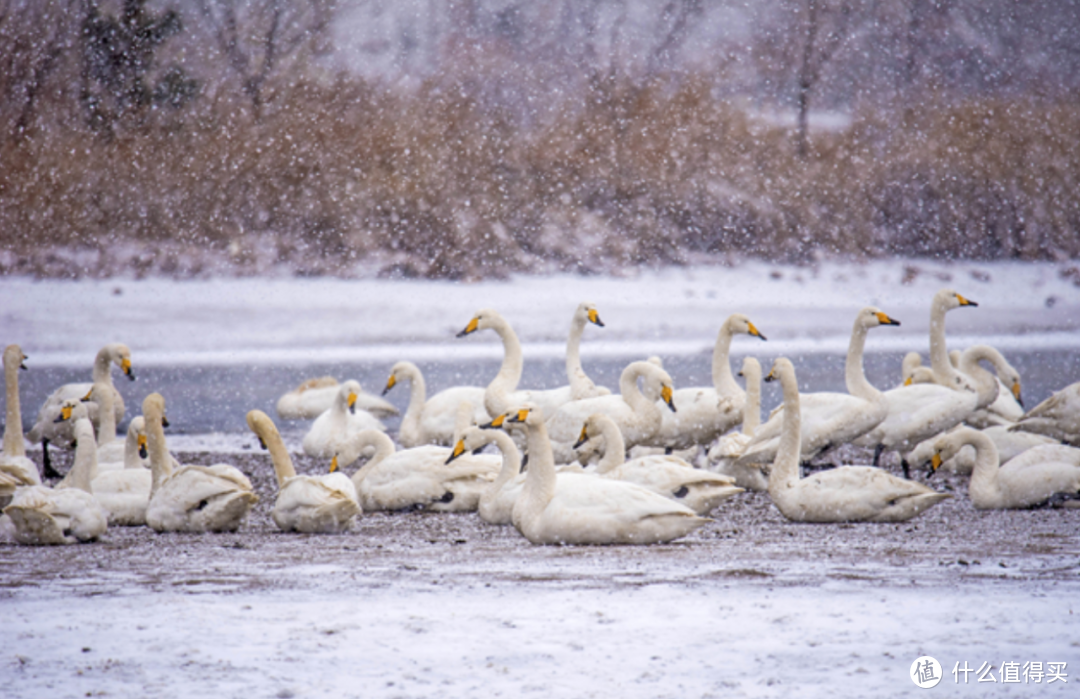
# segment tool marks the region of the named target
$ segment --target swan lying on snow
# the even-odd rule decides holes
[[[952,496],[934,491],[921,484],[895,477],[878,468],[859,466],[846,466],[824,471],[803,479],[799,477],[801,446],[801,416],[798,386],[794,367],[787,358],[778,358],[766,380],[780,379],[784,397],[783,426],[779,449],[770,471],[768,492],[773,502],[784,516],[793,521],[812,522],[833,522],[856,521],[893,522],[910,519],[937,503]]]
[[[403,447],[410,448],[429,444],[448,445],[452,443],[457,411],[463,401],[473,406],[473,421],[477,423],[487,422],[490,418],[484,408],[485,388],[470,386],[457,386],[446,389],[427,399],[425,381],[418,367],[410,361],[400,361],[393,366],[383,394],[384,396],[400,382],[407,381],[411,385],[409,402],[398,431],[397,440]]]
[[[475,426],[465,429],[447,461],[449,463],[475,451],[490,443],[495,443],[502,455],[502,465],[497,477],[482,493],[478,505],[478,513],[485,522],[497,525],[510,525],[513,506],[521,492],[526,475],[521,472],[521,456],[514,442],[508,434],[500,429],[483,429]]]
[[[316,419],[303,439],[302,448],[308,456],[328,459],[332,457],[344,442],[352,435],[368,429],[386,430],[377,418],[361,410],[357,411],[356,402],[362,391],[358,382],[350,380],[343,383],[339,388],[333,405]]]
[[[331,408],[342,385],[334,377],[325,376],[306,380],[295,389],[281,396],[275,406],[280,419],[314,419]],[[384,399],[361,391],[357,396],[356,407],[378,417],[389,417],[398,415],[398,409]]]
[[[757,491],[766,491],[768,487],[768,475],[761,464],[737,465],[737,460],[746,450],[760,424],[760,411],[762,370],[757,358],[745,357],[739,374],[746,379],[746,398],[744,405],[741,431],[728,433],[720,438],[708,451],[709,468],[716,473],[733,477],[736,486]]]
[[[1058,391],[1026,413],[1011,430],[1045,435],[1075,446],[1080,446],[1080,381]]]

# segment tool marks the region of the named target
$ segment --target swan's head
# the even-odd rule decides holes
[[[386,385],[381,394],[385,395],[399,383],[403,380],[410,379],[419,374],[419,370],[415,365],[410,362],[404,361],[399,361],[392,367],[391,372]]]
[[[463,330],[457,334],[457,337],[463,337],[479,330],[496,327],[499,323],[504,322],[500,314],[496,311],[492,309],[482,309],[476,313]]]
[[[856,318],[856,324],[866,328],[875,327],[883,325],[892,325],[899,326],[901,323],[888,315],[877,307],[867,306],[860,311]]]
[[[970,428],[964,427],[947,434],[938,437],[932,444],[932,452],[929,460],[930,472],[935,473],[943,463],[955,457],[963,447],[970,443],[969,439],[975,431]],[[926,463],[925,457],[917,447],[914,453],[919,457],[914,463]]]
[[[582,302],[578,307],[575,313],[575,320],[583,323],[590,322],[600,327],[604,327],[604,323],[600,319],[597,308],[593,303],[587,302]]]
[[[260,410],[252,410],[247,413],[246,420],[249,427],[258,439],[260,447],[265,450],[267,446],[264,435],[268,435],[273,431],[277,430],[272,420],[267,414]]]
[[[62,403],[59,415],[55,418],[54,422],[59,423],[67,421],[75,421],[88,418],[88,412],[85,399],[67,399]]]
[[[536,405],[529,403],[525,403],[520,407],[505,414],[505,422],[508,424],[523,424],[527,426],[532,427],[543,425],[545,420],[542,410]]]
[[[605,427],[614,424],[610,417],[601,413],[594,413],[588,417],[583,425],[579,438],[573,446],[574,449],[578,449],[591,440],[602,435]]]
[[[747,334],[765,340],[767,339],[745,315],[737,313],[731,315],[725,322],[731,334]]]
[[[142,411],[144,417],[147,422],[157,420],[161,422],[162,426],[168,426],[168,422],[165,418],[164,412],[165,410],[165,400],[161,394],[156,392],[150,394],[143,400]]]
[[[145,419],[141,416],[136,416],[130,421],[128,429],[128,434],[129,438],[133,436],[135,438],[138,449],[139,458],[144,459],[148,457],[147,444],[147,438],[145,428]]]
[[[5,367],[17,367],[24,370],[27,368],[23,363],[28,357],[22,351],[20,345],[13,344],[6,347],[3,356],[3,362]]]
[[[495,439],[492,432],[475,426],[470,426],[463,431],[460,438],[454,446],[451,453],[446,462],[448,464],[466,453],[473,453],[481,449]]]
[[[359,395],[362,391],[360,384],[354,380],[348,380],[341,385],[338,395],[338,400],[342,408],[348,410],[349,413],[355,414],[356,409],[356,405]]]
[[[384,450],[387,454],[394,453],[394,445],[390,438],[380,430],[374,429],[365,429],[348,436],[337,450],[331,462],[331,472],[348,466],[360,458]]]
[[[106,347],[111,359],[131,381],[135,380],[135,376],[132,369],[131,352],[127,345],[120,343],[114,343]]]
[[[913,382],[912,377],[916,369],[922,366],[922,360],[921,356],[918,352],[912,351],[907,353],[903,359],[901,368],[904,385],[911,385]]]
[[[81,398],[81,402],[93,402],[100,406],[106,403],[112,403],[115,394],[113,393],[115,389],[109,384],[102,382],[93,384],[89,392]]]
[[[737,375],[745,378],[749,382],[760,382],[762,371],[760,363],[756,358],[748,356],[743,359],[742,366]]]
[[[795,381],[795,368],[791,361],[785,357],[781,357],[776,359],[769,373],[763,380],[769,382],[780,380],[782,385],[786,385],[788,381]]]
[[[941,289],[935,294],[934,301],[934,305],[945,309],[946,311],[965,306],[977,307],[978,303],[966,298],[952,289]]]

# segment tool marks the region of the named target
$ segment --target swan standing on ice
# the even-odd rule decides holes
[[[146,514],[147,525],[156,531],[219,532],[236,530],[258,498],[246,476],[233,466],[222,464],[207,466],[185,465],[173,471],[166,443],[163,426],[165,400],[159,393],[152,393],[143,400],[143,408],[152,475],[152,490]]]
[[[1042,503],[1059,494],[1075,498],[1080,495],[1080,449],[1061,445],[1038,446],[1028,450],[1000,466],[996,446],[989,437],[972,428],[962,428],[935,441],[931,464],[936,471],[943,461],[952,458],[965,446],[973,446],[976,454],[969,489],[969,497],[977,509],[1011,509],[1028,507]]]
[[[878,522],[898,522],[911,518],[951,495],[936,492],[921,484],[895,477],[880,469],[866,466],[845,466],[824,471],[803,479],[799,475],[801,448],[801,420],[800,399],[794,367],[787,358],[778,358],[765,381],[780,379],[784,403],[782,432],[778,451],[770,471],[768,492],[773,502],[784,516],[792,521],[815,522],[871,521]]]
[[[332,407],[342,385],[334,377],[325,376],[304,381],[295,389],[281,396],[275,406],[280,419],[315,419]],[[397,408],[382,398],[361,391],[357,396],[356,407],[380,418],[399,415]]]
[[[78,400],[87,395],[92,389],[94,384],[103,382],[113,387],[115,418],[117,423],[123,420],[125,409],[123,398],[113,385],[110,368],[114,362],[132,382],[135,378],[133,371],[129,347],[120,343],[113,343],[102,348],[96,356],[93,368],[91,383],[76,383],[63,385],[55,390],[46,400],[39,411],[36,422],[27,435],[28,440],[32,443],[41,443],[43,450],[43,464],[46,477],[60,477],[52,468],[48,450],[49,443],[59,443],[67,445],[73,441],[71,432],[72,426],[69,422],[57,423],[55,421],[65,400]],[[96,403],[88,406],[90,418],[96,427],[100,422]]]
[[[448,388],[427,399],[425,381],[418,367],[410,361],[400,361],[393,366],[383,394],[384,396],[399,383],[406,381],[410,383],[410,399],[398,431],[397,440],[401,445],[408,448],[430,444],[451,445],[453,437],[457,410],[462,402],[467,402],[473,406],[473,421],[477,423],[487,422],[490,418],[484,408],[485,388],[470,386],[459,386]]]
[[[295,531],[305,533],[338,533],[348,529],[354,517],[361,513],[355,486],[347,476],[339,471],[318,476],[297,475],[291,458],[273,421],[263,411],[251,410],[246,417],[248,426],[257,436],[261,446],[269,451],[279,490],[271,517],[282,531]]]
[[[450,448],[430,445],[396,451],[390,437],[376,430],[366,430],[348,437],[332,460],[332,470],[346,467],[358,459],[367,448],[374,447],[376,453],[351,477],[364,512],[416,508],[447,512],[476,511],[483,492],[495,479],[500,469],[502,459],[488,455],[468,455],[449,465],[445,463],[452,452]]]
[[[38,485],[18,488],[4,512],[10,520],[15,540],[19,543],[30,545],[58,545],[96,540],[108,527],[107,515],[92,493],[92,482],[96,474],[96,447],[93,427],[82,404],[77,401],[67,401],[61,407],[64,414],[74,422],[74,437],[77,443],[74,463],[65,479],[54,488]]]
[[[529,464],[524,486],[513,507],[512,523],[524,537],[534,544],[642,544],[662,543],[681,538],[712,520],[698,516],[688,508],[635,484],[577,473],[556,473],[554,459],[541,408],[526,405],[505,421],[524,424],[527,432]]]
[[[361,392],[361,388],[358,382],[350,380],[343,383],[337,391],[337,396],[332,407],[317,418],[303,439],[302,446],[305,453],[309,456],[328,459],[332,457],[344,442],[352,435],[367,429],[386,430],[377,418],[363,411],[357,411],[356,402]]]
[[[706,515],[723,501],[739,493],[744,492],[744,488],[736,487],[732,477],[717,474],[706,470],[696,469],[683,459],[669,455],[651,455],[625,460],[625,447],[620,429],[612,419],[602,414],[594,414],[586,420],[575,448],[591,440],[602,440],[604,454],[596,465],[595,474],[602,477],[638,484],[670,500],[684,505],[700,515]]]
[[[3,355],[6,397],[5,422],[2,451],[0,451],[0,508],[9,501],[16,487],[42,484],[37,465],[26,456],[25,442],[23,437],[18,379],[18,371],[26,369],[24,362],[27,358],[18,345],[12,344],[5,348]]]

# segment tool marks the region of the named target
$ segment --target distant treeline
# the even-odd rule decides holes
[[[211,270],[258,274],[277,267],[300,273],[351,274],[363,271],[440,278],[472,278],[535,270],[605,271],[639,264],[664,265],[740,254],[795,262],[818,256],[934,256],[979,259],[1080,258],[1080,103],[1068,96],[1002,92],[943,96],[924,90],[917,102],[855,107],[847,128],[814,131],[801,143],[792,128],[754,115],[740,100],[716,89],[717,76],[689,69],[645,75],[596,70],[562,106],[530,119],[485,95],[484,71],[449,70],[406,88],[335,73],[244,86],[240,92],[209,88],[190,73],[159,61],[156,73],[140,74],[153,51],[131,66],[82,61],[81,89],[67,88],[32,96],[32,109],[50,118],[0,110],[10,129],[0,148],[0,273],[108,275],[127,271],[192,276]],[[175,16],[147,14],[133,46],[163,46],[182,29]]]

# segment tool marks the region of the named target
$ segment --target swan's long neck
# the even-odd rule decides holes
[[[1000,385],[993,375],[978,363],[982,360],[987,360],[998,366],[1004,359],[997,350],[985,345],[971,347],[963,353],[960,364],[960,371],[972,380],[978,396],[977,409],[981,409],[987,407],[997,399]]]
[[[760,368],[752,368],[744,367],[743,371],[746,381],[746,400],[743,407],[743,414],[742,433],[747,436],[752,437],[755,431],[760,427],[761,421],[760,409],[761,401],[761,373]]]
[[[3,438],[3,454],[7,456],[24,457],[26,452],[22,428],[21,412],[18,382],[18,374],[21,362],[8,361],[5,353],[4,369],[5,373],[6,395],[6,409],[5,426]]]
[[[714,347],[712,361],[712,377],[714,387],[719,395],[734,396],[744,396],[744,391],[737,383],[731,370],[729,352],[733,336],[729,321],[725,321],[719,331]]]
[[[553,452],[545,424],[540,420],[535,424],[527,423],[527,447],[529,458],[528,471],[521,495],[523,511],[529,515],[535,515],[546,507],[554,495],[556,487],[556,475]]]
[[[660,429],[662,418],[662,411],[655,401],[651,400],[644,395],[638,385],[638,379],[644,375],[643,371],[635,368],[628,368],[621,373],[620,380],[620,392],[623,399],[633,410],[633,421],[643,428],[655,425],[650,436]]]
[[[800,402],[796,377],[792,370],[781,370],[780,377],[783,393],[783,415],[780,440],[769,478],[769,492],[774,501],[785,494],[786,490],[794,486],[799,481],[799,469],[801,450],[801,421]]]
[[[518,475],[521,469],[521,457],[516,445],[508,433],[501,430],[487,430],[488,438],[495,444],[502,454],[502,467],[497,477],[489,488],[489,492],[497,493],[506,483]]]
[[[845,381],[848,392],[853,396],[871,401],[884,400],[883,394],[866,379],[863,360],[868,327],[857,320],[854,325],[845,364]]]
[[[409,431],[418,432],[421,416],[426,403],[426,383],[418,368],[410,366],[403,372],[410,382],[410,398],[405,414],[402,418],[402,427]]]
[[[104,382],[111,386],[113,385],[111,377],[111,365],[113,357],[111,346],[108,346],[101,349],[96,356],[93,367],[92,376],[93,383],[97,383]]]
[[[568,339],[565,360],[565,367],[569,383],[572,388],[576,388],[580,385],[588,381],[581,364],[580,355],[580,342],[588,319],[576,313],[572,320]]]
[[[144,414],[150,465],[152,474],[152,481],[150,497],[154,495],[161,486],[172,474],[169,455],[162,423],[162,415],[153,412],[148,415]]]
[[[290,455],[278,430],[272,426],[268,426],[260,431],[260,437],[266,445],[275,471],[279,488],[283,486],[287,480],[296,476],[296,471]]]
[[[75,488],[92,494],[92,482],[98,474],[97,445],[94,438],[93,426],[87,418],[79,418],[75,424],[76,450],[74,462],[69,472],[56,487],[57,489],[66,488]]]
[[[502,364],[498,373],[488,386],[485,395],[485,407],[491,415],[498,415],[507,412],[509,408],[507,395],[517,389],[523,370],[523,359],[521,345],[512,327],[504,319],[500,318],[490,326],[499,336],[503,343],[504,349],[504,356]]]
[[[945,302],[935,297],[934,302],[931,307],[930,328],[930,356],[931,368],[936,382],[954,389],[960,388],[965,384],[964,379],[955,369],[949,359],[945,334],[945,326],[946,314],[949,309]]]
[[[357,449],[357,456],[367,446],[375,446],[375,453],[364,465],[355,472],[351,478],[353,485],[359,488],[362,482],[378,463],[395,453],[395,447],[389,436],[377,430],[369,429],[360,432],[353,436],[350,445]]]
[[[975,449],[976,455],[968,492],[982,495],[981,500],[997,501],[1001,499],[1001,492],[998,475],[999,469],[999,452],[990,437],[976,430],[965,430],[961,443],[970,445]]]
[[[602,475],[625,463],[625,443],[620,429],[614,421],[609,419],[600,420],[600,433],[604,440],[604,455],[597,464],[596,473]]]
[[[93,400],[98,404],[98,426],[97,441],[99,447],[116,440],[116,427],[114,387],[100,382],[95,384]]]
[[[138,469],[143,468],[142,460],[139,456],[139,431],[134,419],[129,425],[125,440],[124,453],[124,469]]]

